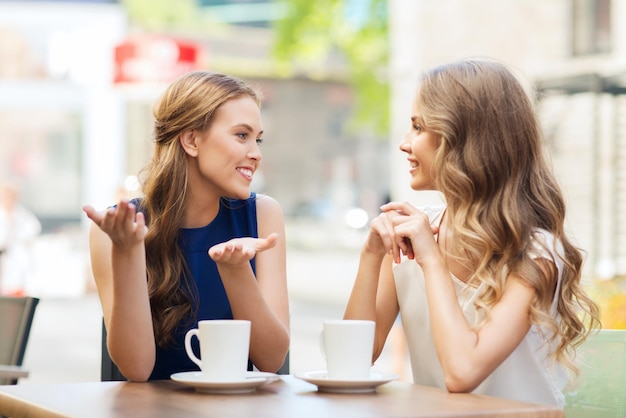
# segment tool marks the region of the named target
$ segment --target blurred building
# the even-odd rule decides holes
[[[568,226],[579,246],[587,251],[586,273],[602,278],[626,275],[626,2],[619,0],[554,0],[543,2],[520,0],[445,0],[436,2],[425,0],[390,0],[391,55],[390,76],[393,92],[392,137],[399,139],[404,132],[417,77],[421,69],[443,62],[466,57],[494,57],[507,63],[526,77],[529,87],[538,90],[537,105],[545,128],[547,144],[568,203]],[[419,196],[409,193],[401,157],[393,145],[392,156],[398,163],[392,163],[392,197],[419,201],[434,199],[431,195]]]
[[[307,236],[320,235],[318,242],[336,244],[344,214],[357,205],[373,214],[386,197],[423,202],[437,200],[437,195],[409,193],[405,162],[397,147],[404,135],[418,71],[437,63],[468,56],[491,56],[507,62],[527,77],[529,85],[543,92],[538,101],[550,151],[569,204],[568,224],[580,246],[588,251],[587,270],[603,277],[626,274],[626,143],[624,90],[626,66],[626,3],[615,0],[552,0],[544,3],[525,0],[389,0],[391,60],[389,74],[392,90],[392,127],[388,140],[367,132],[348,132],[345,128],[354,107],[343,58],[330,52],[327,58],[285,79],[271,58],[272,34],[269,22],[285,13],[279,2],[252,0],[200,0],[201,13],[226,24],[209,25],[201,31],[144,32],[130,26],[126,10],[116,0],[67,1],[0,1],[0,175],[16,178],[21,182],[23,201],[42,221],[45,232],[87,225],[80,207],[87,202],[101,208],[111,204],[121,187],[147,163],[151,152],[151,106],[166,85],[177,73],[195,68],[206,68],[240,76],[259,86],[265,97],[262,110],[265,127],[264,162],[254,188],[278,198],[290,219],[311,221]]]
[[[86,202],[100,208],[110,204],[126,178],[137,174],[149,159],[151,152],[152,105],[169,82],[181,72],[204,68],[240,76],[258,86],[264,94],[263,114],[266,136],[263,147],[264,161],[256,188],[279,199],[288,215],[312,217],[339,217],[352,206],[362,206],[370,201],[375,209],[387,189],[387,158],[375,158],[388,152],[385,141],[367,132],[348,133],[345,126],[351,116],[353,95],[347,82],[345,65],[339,56],[331,56],[317,66],[287,78],[278,73],[271,57],[272,35],[268,22],[280,15],[280,4],[250,0],[244,1],[202,0],[200,12],[220,21],[214,28],[201,31],[146,32],[130,26],[127,14],[119,1],[0,1],[0,133],[4,174],[19,177],[24,185],[24,199],[42,220],[46,231],[84,220],[80,208]],[[326,207],[329,211],[315,211],[316,207]]]
[[[328,230],[343,238],[336,224],[350,230],[342,216],[352,207],[368,204],[376,210],[379,197],[386,193],[388,182],[380,173],[388,174],[385,141],[366,132],[348,134],[344,126],[351,116],[352,92],[345,79],[345,64],[335,55],[311,70],[315,76],[302,72],[288,79],[278,75],[271,59],[272,35],[267,23],[272,14],[250,13],[233,2],[207,2],[202,13],[214,13],[232,25],[216,25],[215,29],[203,32],[147,32],[131,27],[126,9],[117,1],[0,1],[0,175],[19,182],[24,205],[33,210],[42,222],[44,234],[36,246],[37,272],[27,290],[37,293],[81,292],[89,272],[85,229],[88,223],[80,208],[87,203],[103,209],[114,202],[120,192],[132,194],[137,182],[129,181],[149,160],[151,153],[152,105],[169,82],[180,73],[202,67],[243,77],[263,90],[264,100],[262,109],[265,133],[263,166],[253,185],[256,191],[266,192],[280,201],[288,217],[301,219],[319,239],[312,244],[342,244]],[[289,227],[290,243],[301,238]],[[251,2],[267,8],[268,3]]]
[[[13,2],[1,1],[0,7],[0,176],[13,178],[21,185],[23,203],[33,210],[42,221],[46,232],[81,218],[80,208],[83,203],[91,201],[106,182],[101,179],[115,175],[123,164],[123,155],[119,152],[122,142],[122,109],[119,99],[110,87],[113,62],[111,53],[113,46],[123,38],[127,29],[126,19],[119,6],[105,2]]]

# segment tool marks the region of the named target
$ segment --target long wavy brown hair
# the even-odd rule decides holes
[[[507,276],[513,271],[537,292],[530,311],[530,322],[540,324],[550,339],[556,342],[555,359],[576,371],[571,359],[576,347],[582,343],[593,329],[600,327],[598,307],[581,286],[582,252],[571,243],[564,230],[566,209],[563,195],[546,157],[541,128],[529,95],[512,71],[500,63],[488,60],[463,60],[434,68],[422,76],[416,100],[426,127],[440,136],[441,144],[436,154],[433,173],[437,188],[445,197],[455,242],[463,249],[465,258],[474,273],[470,280],[486,284],[486,289],[476,301],[476,307],[488,317],[490,308],[501,299]],[[537,228],[549,231],[562,246],[563,269],[557,307],[560,320],[552,315],[550,310],[557,282],[556,260],[538,261],[532,241]]]
[[[165,347],[173,341],[173,331],[182,320],[196,311],[197,291],[177,242],[183,216],[187,183],[187,158],[179,140],[180,133],[190,130],[204,131],[210,128],[216,110],[228,100],[243,96],[250,96],[260,105],[261,100],[260,93],[242,80],[221,74],[204,71],[196,71],[182,75],[167,88],[153,108],[154,126],[153,136],[154,148],[152,159],[142,171],[142,190],[144,195],[141,205],[148,221],[149,228],[145,241],[148,285],[155,336],[158,346]]]

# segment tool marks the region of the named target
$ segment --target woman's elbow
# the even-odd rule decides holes
[[[130,362],[116,364],[120,372],[127,380],[135,382],[144,382],[148,381],[154,367],[154,362],[140,361]]]
[[[469,393],[476,389],[484,379],[477,374],[475,368],[471,367],[457,367],[452,370],[444,371],[444,380],[447,391],[453,393]]]
[[[268,359],[267,361],[263,361],[258,364],[255,363],[255,365],[259,371],[273,373],[277,373],[283,366],[287,360],[287,352],[283,357],[277,357],[274,359]]]
[[[271,353],[266,353],[266,355],[258,356],[259,358],[254,363],[257,369],[264,372],[274,373],[281,369],[288,357],[290,342],[288,334],[280,343],[271,350]]]
[[[139,383],[144,383],[148,381],[149,375],[142,374],[138,374],[135,376],[136,375],[132,375],[126,379],[130,380],[128,381]]]
[[[451,393],[468,393],[473,391],[477,386],[471,382],[461,379],[452,379],[446,378],[445,383],[447,391]]]

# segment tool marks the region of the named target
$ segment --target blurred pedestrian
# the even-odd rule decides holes
[[[563,195],[543,154],[541,129],[531,101],[518,79],[503,64],[488,60],[465,60],[437,67],[423,74],[413,104],[409,129],[399,148],[407,157],[412,190],[438,190],[446,204],[417,208],[407,202],[391,202],[381,207],[382,213],[372,221],[362,252],[357,276],[344,317],[376,320],[375,358],[379,356],[399,311],[409,348],[414,383],[445,388],[452,392],[469,392],[564,407],[563,388],[567,381],[567,368],[575,369],[571,355],[598,324],[598,308],[581,287],[582,255],[564,232],[565,205]]]
[[[20,203],[20,189],[16,184],[10,181],[5,181],[0,184],[0,294],[5,295],[20,296],[25,294],[27,283],[34,273],[33,247],[36,237],[40,235],[42,227],[40,221],[33,212]]]
[[[111,357],[125,377],[131,380],[168,379],[172,373],[199,370],[188,357],[183,344],[185,333],[204,319],[244,319],[251,320],[250,361],[258,370],[276,372],[284,362],[289,346],[289,309],[286,276],[286,251],[283,212],[278,203],[268,196],[250,192],[251,182],[262,160],[260,148],[263,132],[260,113],[260,98],[256,90],[236,78],[204,71],[185,74],[168,87],[154,108],[154,157],[146,168],[142,199],[120,200],[117,206],[100,213],[88,205],[83,208],[93,223],[90,235],[91,263],[103,310],[108,337],[107,344]]]

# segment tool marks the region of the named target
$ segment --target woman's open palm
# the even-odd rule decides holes
[[[235,265],[250,261],[258,253],[274,247],[278,236],[276,233],[272,233],[266,238],[255,238],[249,237],[235,238],[225,242],[212,246],[209,250],[208,255],[217,263],[221,263]]]
[[[124,201],[120,201],[117,207],[113,207],[101,212],[96,211],[92,206],[84,206],[83,210],[91,220],[99,226],[102,231],[108,235],[115,246],[122,247],[131,246],[144,240],[148,230],[143,213],[137,212],[134,204]]]

